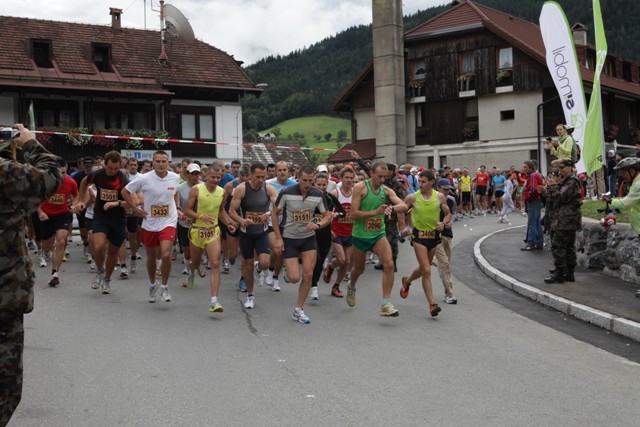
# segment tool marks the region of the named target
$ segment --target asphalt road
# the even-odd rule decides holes
[[[545,324],[483,291],[483,275],[462,254],[463,248],[455,248],[455,273],[471,285],[455,280],[454,289],[460,304],[453,306],[441,303],[443,310],[435,320],[428,317],[426,300],[417,282],[406,301],[398,296],[400,277],[416,265],[411,246],[402,245],[393,302],[400,311],[399,318],[383,318],[378,315],[381,298],[380,273],[369,267],[359,283],[355,309],[329,295],[329,286],[321,286],[320,301],[307,303],[304,311],[313,319],[310,325],[299,324],[290,318],[298,287],[283,284],[281,293],[273,293],[267,287],[257,288],[255,310],[245,310],[235,284],[239,276],[237,268],[222,277],[220,300],[226,311],[221,314],[208,314],[209,296],[208,281],[201,279],[195,289],[180,288],[182,264],[175,262],[170,284],[172,303],[147,303],[147,281],[142,268],[127,281],[112,281],[112,295],[102,295],[88,287],[93,275],[80,260],[81,248],[73,242],[71,260],[63,266],[61,287],[47,288],[48,268],[36,277],[36,310],[26,317],[25,382],[23,400],[9,426],[145,426],[258,425],[263,426],[494,425],[637,425],[640,414],[639,364],[571,335],[571,324],[563,332]],[[495,217],[469,219],[455,225],[455,243],[472,241],[498,227]],[[434,271],[434,287],[438,300],[443,297],[443,288]],[[530,302],[526,312],[549,309]],[[513,225],[525,222],[525,218],[513,216]]]

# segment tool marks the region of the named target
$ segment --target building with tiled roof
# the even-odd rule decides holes
[[[539,27],[532,23],[472,1],[457,0],[446,11],[406,32],[404,38],[406,94],[406,130],[407,160],[418,165],[439,167],[444,164],[473,167],[482,164],[501,167],[521,165],[524,160],[538,157],[544,138],[548,135],[555,136],[555,124],[564,122],[564,116],[556,90],[546,65],[545,49]],[[603,109],[605,129],[617,129],[617,142],[630,145],[637,143],[640,125],[640,73],[638,65],[610,55],[607,59],[601,80]],[[355,142],[375,138],[375,106],[373,83],[374,68],[371,64],[359,74],[334,103],[335,111],[351,112],[353,119],[353,138]],[[578,24],[573,29],[587,100],[593,83],[594,47],[587,44],[586,27]]]
[[[161,59],[161,33],[156,31],[126,28],[121,25],[122,10],[111,8],[112,26],[104,26],[3,16],[2,36],[0,40],[0,123],[24,122],[30,102],[34,105],[36,127],[41,128],[85,128],[93,134],[106,129],[134,129],[167,130],[171,138],[223,142],[227,145],[199,144],[170,144],[174,157],[189,156],[207,159],[216,157],[230,159],[242,157],[242,118],[240,100],[245,95],[259,96],[262,91],[245,74],[237,61],[230,55],[198,39],[190,43],[167,34],[165,48],[167,59]],[[82,153],[66,153],[64,144],[59,142],[54,147],[67,157],[74,155],[98,154],[109,147],[87,145],[81,147]]]

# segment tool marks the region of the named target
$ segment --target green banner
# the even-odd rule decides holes
[[[588,108],[586,129],[582,153],[584,160],[586,170],[589,175],[602,168],[604,157],[604,132],[602,114],[601,92],[600,83],[600,75],[604,65],[607,54],[607,45],[599,0],[593,0],[594,21],[596,48],[596,64],[594,72],[593,86]]]

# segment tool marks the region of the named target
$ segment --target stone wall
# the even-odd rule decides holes
[[[637,235],[628,224],[613,225],[607,232],[599,223],[583,223],[583,230],[576,234],[576,244],[578,265],[588,269],[595,269],[602,270],[603,274],[618,278],[631,283],[640,284],[640,240]]]

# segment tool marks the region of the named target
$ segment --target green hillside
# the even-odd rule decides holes
[[[319,138],[322,143],[326,143],[325,136],[331,134],[329,141],[335,146],[335,142],[338,142],[338,134],[341,130],[346,132],[346,137],[341,143],[350,142],[351,136],[351,125],[350,120],[336,117],[324,116],[321,115],[317,116],[310,116],[286,120],[262,132],[268,132],[275,133],[276,128],[280,129],[280,135],[278,139],[286,140],[303,139],[311,144],[317,142]],[[295,138],[297,132],[299,138]],[[302,139],[299,135],[303,135]]]

